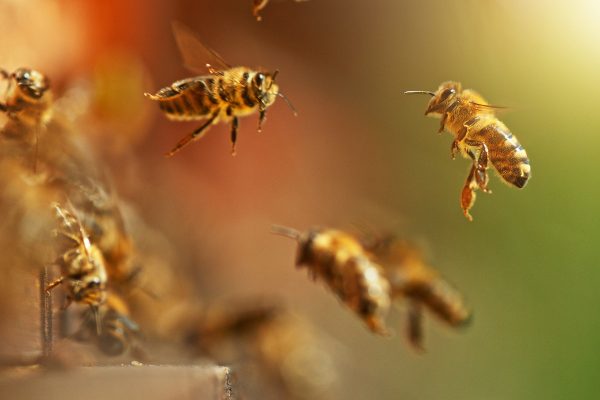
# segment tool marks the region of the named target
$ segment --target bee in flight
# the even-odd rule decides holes
[[[268,5],[269,1],[270,0],[253,0],[253,5],[252,12],[257,21],[261,21],[262,19],[262,15],[261,17],[260,12]],[[307,1],[309,0],[293,0],[296,2],[300,2]]]
[[[169,119],[179,121],[206,120],[202,125],[179,141],[165,156],[172,156],[191,142],[200,139],[206,132],[210,126],[221,121],[231,121],[231,132],[232,154],[235,154],[235,145],[237,140],[238,118],[258,112],[259,114],[258,131],[260,132],[266,115],[266,109],[273,104],[278,96],[283,98],[290,106],[295,111],[275,82],[278,72],[256,71],[246,67],[231,67],[215,52],[204,45],[191,30],[181,23],[175,22],[173,26],[174,35],[187,67],[196,70],[203,63],[199,62],[202,58],[210,74],[180,80],[160,90],[155,94],[144,93],[148,98],[159,103],[159,107]],[[213,65],[205,62],[210,59]]]
[[[463,90],[460,83],[450,81],[441,84],[436,92],[424,91],[408,91],[404,94],[427,94],[431,96],[425,115],[432,115],[441,118],[439,132],[446,130],[455,136],[451,148],[451,155],[454,160],[457,150],[466,158],[471,159],[473,163],[461,193],[461,206],[466,219],[473,220],[469,212],[475,201],[477,189],[490,193],[488,186],[488,177],[487,170],[491,164],[504,181],[519,188],[523,188],[530,178],[531,168],[526,151],[516,138],[502,122],[496,117],[495,110],[501,107],[491,106],[475,91],[468,89]]]
[[[98,307],[105,303],[107,295],[107,276],[104,258],[99,248],[90,241],[89,236],[76,215],[58,204],[53,204],[53,208],[62,228],[56,231],[69,243],[66,250],[55,262],[61,268],[61,276],[46,286],[46,293],[63,283],[67,285],[67,302],[64,308],[68,307],[73,301],[89,305],[94,314],[98,319]],[[96,328],[100,329],[101,324],[97,323]]]
[[[344,303],[363,320],[372,332],[385,336],[389,334],[384,321],[390,306],[390,287],[381,267],[370,259],[360,242],[353,236],[340,230],[330,229],[314,228],[303,233],[287,227],[273,226],[271,232],[296,240],[298,244],[296,266],[307,266],[312,280],[322,279],[340,300]]]
[[[452,327],[464,327],[470,322],[472,313],[466,306],[462,295],[452,286],[434,269],[425,262],[423,254],[414,244],[391,235],[385,235],[380,237],[371,236],[363,241],[365,248],[382,267],[391,287],[391,295],[394,300],[408,300],[408,314],[407,337],[414,349],[423,350],[423,309],[425,308],[434,314],[443,322]]]

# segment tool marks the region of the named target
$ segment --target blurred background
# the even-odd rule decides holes
[[[316,0],[301,3],[272,0],[257,23],[251,13],[251,0],[208,1],[110,0],[105,1],[1,0],[0,5],[0,52],[3,68],[32,67],[48,75],[59,97],[82,87],[92,94],[89,123],[78,126],[89,135],[121,198],[138,208],[146,221],[164,234],[178,254],[176,269],[191,279],[205,299],[272,295],[310,320],[336,341],[342,399],[553,399],[596,398],[600,335],[598,255],[594,245],[600,234],[598,168],[600,120],[596,90],[600,87],[600,5],[594,0],[561,1],[546,3],[516,1],[436,0],[419,2]],[[392,314],[389,324],[398,332],[392,339],[373,336],[320,285],[316,285],[294,267],[295,243],[268,233],[273,222],[303,229],[316,225],[347,228],[356,223],[395,230],[425,245],[433,264],[464,293],[475,312],[473,324],[463,332],[451,332],[429,317],[426,322],[426,354],[411,352],[403,338],[404,309]],[[170,122],[142,95],[194,74],[184,69],[170,29],[172,20],[183,21],[231,64],[281,71],[277,82],[299,111],[297,119],[281,100],[269,108],[262,134],[256,133],[257,115],[241,119],[236,157],[230,155],[228,124],[214,125],[206,136],[169,160],[162,154],[199,124]],[[480,92],[490,103],[510,107],[499,116],[526,147],[532,166],[532,179],[524,190],[513,189],[491,176],[492,195],[479,194],[470,224],[460,211],[459,196],[470,163],[465,159],[450,160],[450,134],[436,135],[439,123],[423,116],[428,97],[401,95],[404,90],[434,90],[445,80],[456,80]]]

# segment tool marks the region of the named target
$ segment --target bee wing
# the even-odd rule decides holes
[[[173,33],[184,62],[184,66],[194,72],[204,73],[209,66],[214,69],[221,70],[230,69],[231,67],[217,52],[206,46],[190,28],[178,21],[173,21],[172,24]]]
[[[482,111],[490,111],[492,112],[496,110],[506,110],[510,108],[505,106],[500,106],[485,104],[483,104],[475,102],[471,102],[472,105],[476,108]]]

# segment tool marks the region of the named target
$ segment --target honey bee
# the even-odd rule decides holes
[[[270,0],[253,0],[253,5],[252,12],[257,21],[261,21],[262,19],[262,15],[261,17],[260,12],[268,5],[269,1]],[[296,2],[300,2],[307,1],[309,0],[293,0]]]
[[[12,73],[0,69],[0,78],[8,81],[5,98],[0,104],[0,110],[7,115],[8,120],[1,130],[4,137],[25,140],[27,145],[34,145],[35,150],[34,165],[34,172],[36,172],[37,162],[38,130],[46,125],[52,116],[52,94],[48,78],[40,72],[27,68],[20,68]]]
[[[451,155],[454,160],[457,150],[466,158],[471,159],[473,163],[461,193],[461,207],[466,218],[472,221],[472,217],[469,212],[475,201],[475,191],[479,189],[489,194],[487,169],[490,163],[504,181],[518,188],[523,188],[528,181],[531,171],[529,160],[525,150],[508,128],[495,116],[495,109],[500,108],[488,104],[477,92],[469,89],[463,90],[460,83],[451,81],[442,83],[436,92],[424,91],[407,91],[406,94],[429,94],[432,98],[429,103],[425,115],[441,116],[440,133],[445,129],[455,136],[451,148]]]
[[[105,259],[108,277],[112,284],[130,284],[139,272],[132,265],[132,256],[135,251],[132,239],[126,229],[124,219],[116,197],[109,185],[102,181],[89,178],[87,182],[79,184],[72,198],[80,211],[81,220],[90,238],[101,251]]]
[[[435,270],[426,263],[420,250],[412,243],[390,235],[366,241],[365,247],[373,256],[376,261],[383,267],[385,275],[391,287],[391,295],[394,300],[403,299],[408,300],[408,317],[407,336],[409,341],[415,349],[423,350],[422,316],[424,307],[435,315],[442,321],[452,327],[461,327],[467,325],[471,319],[471,312],[466,306],[461,294],[454,288]]]
[[[322,279],[340,300],[344,303],[361,318],[372,332],[385,336],[390,335],[384,322],[390,306],[390,287],[381,267],[371,260],[361,244],[355,237],[342,231],[331,229],[313,228],[304,233],[286,227],[272,226],[272,232],[296,240],[298,244],[296,266],[307,266],[312,280]]]
[[[112,291],[107,293],[106,302],[99,306],[97,312],[97,319],[101,326],[99,334],[96,329],[96,316],[91,313],[89,309],[84,312],[83,318],[84,322],[81,328],[77,333],[77,337],[84,340],[88,339],[92,336],[100,350],[105,354],[109,356],[117,356],[122,354],[134,345],[134,338],[139,335],[140,329],[137,323],[131,319],[129,308],[122,298]]]
[[[91,242],[88,235],[77,216],[58,204],[53,204],[53,208],[62,227],[56,232],[70,243],[64,253],[55,261],[56,265],[60,266],[61,276],[46,286],[47,293],[62,283],[67,285],[67,294],[65,308],[73,302],[88,304],[97,317],[97,308],[106,301],[107,293],[106,287],[107,283],[106,267],[103,255],[99,248]]]
[[[191,142],[201,138],[210,126],[221,121],[231,121],[231,134],[232,153],[234,155],[239,122],[237,118],[259,112],[258,132],[260,132],[266,116],[266,109],[273,104],[277,97],[282,97],[293,108],[275,82],[278,72],[257,71],[246,67],[231,67],[215,52],[207,47],[183,24],[175,22],[173,26],[174,34],[179,48],[188,67],[195,70],[201,63],[197,61],[202,58],[211,59],[216,65],[206,64],[209,74],[180,80],[160,90],[156,94],[144,93],[147,97],[159,103],[159,107],[169,119],[179,121],[206,120],[202,125],[179,141],[172,150],[165,155],[171,157]]]
[[[48,89],[50,87],[48,78],[40,72],[26,68],[19,68],[11,74],[4,70],[0,70],[0,78],[8,80],[7,92],[5,101],[0,103],[0,111],[5,112],[10,119],[30,126],[39,124],[48,118],[48,113],[51,109],[52,95]]]

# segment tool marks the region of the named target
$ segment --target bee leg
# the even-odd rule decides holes
[[[448,113],[444,113],[441,119],[440,126],[438,130],[439,135],[440,134],[444,131],[445,127],[445,124],[447,119]]]
[[[259,133],[262,132],[262,125],[266,117],[266,109],[261,108],[259,111],[259,116],[258,131]]]
[[[207,69],[208,70],[210,74],[215,74],[219,71],[214,68],[213,68],[211,64],[208,63],[204,64],[206,65]]]
[[[48,293],[56,287],[64,282],[65,278],[64,276],[61,276],[47,285],[45,289],[46,291],[46,293]]]
[[[476,172],[475,177],[477,181],[479,187],[482,191],[488,193],[492,192],[487,188],[487,184],[489,179],[487,173],[489,154],[488,148],[485,143],[472,140],[465,140],[465,143],[470,146],[478,149],[478,153],[477,157],[472,153],[468,153],[472,156]]]
[[[453,161],[456,157],[456,154],[458,150],[458,141],[456,140],[454,140],[451,145],[451,150],[450,148],[451,156],[451,157]]]
[[[416,350],[420,352],[424,352],[425,350],[423,343],[423,310],[421,304],[415,301],[409,303],[408,313],[407,328],[406,334],[409,341],[412,347]]]
[[[259,13],[261,10],[265,8],[268,2],[268,0],[254,0],[253,3],[253,15],[256,19],[256,20],[261,22],[262,18]]]
[[[232,146],[231,153],[234,156],[236,154],[235,147],[237,139],[237,132],[239,123],[237,117],[234,117],[232,121],[231,136],[231,142]]]
[[[10,106],[5,103],[0,103],[0,110],[1,112],[5,112],[7,116],[11,119],[16,119],[16,113],[22,109],[22,107],[14,106]]]
[[[99,337],[102,333],[102,326],[101,319],[99,313],[98,307],[94,305],[90,305],[90,309],[91,309],[93,315],[96,328],[96,333]]]
[[[475,177],[475,173],[476,169],[475,165],[473,165],[463,187],[461,194],[461,207],[466,218],[470,221],[474,220],[473,219],[469,212],[473,205],[475,201],[476,197],[475,191],[478,187]]]
[[[442,115],[440,126],[438,133],[440,134],[444,131],[447,118],[450,113],[459,105],[459,101],[455,101],[450,104],[446,110]]]
[[[207,128],[215,121],[219,114],[218,111],[211,116],[209,120],[204,123],[204,124],[195,130],[190,134],[186,136],[178,142],[172,150],[165,154],[166,157],[171,157],[180,150],[191,142],[200,139],[204,134]]]

